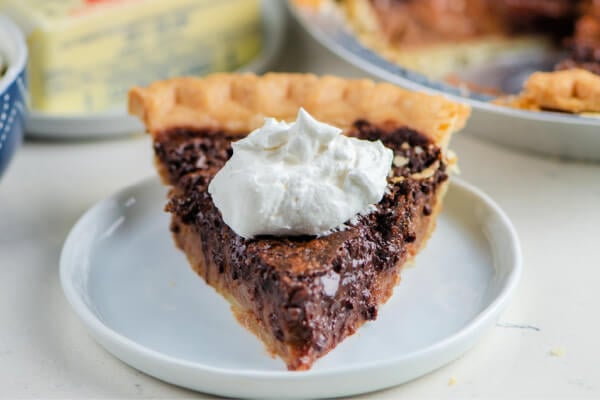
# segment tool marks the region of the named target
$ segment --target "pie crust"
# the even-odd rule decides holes
[[[216,74],[203,78],[179,78],[156,82],[145,88],[134,87],[129,94],[129,111],[144,122],[149,132],[153,134],[174,126],[182,126],[199,129],[218,129],[243,135],[263,125],[265,116],[289,121],[295,119],[299,106],[303,107],[318,120],[337,126],[342,129],[350,127],[354,121],[361,119],[377,124],[391,124],[399,126],[409,126],[428,136],[442,148],[446,148],[451,134],[463,128],[470,113],[468,106],[452,102],[441,96],[433,96],[405,90],[388,83],[375,83],[370,80],[348,80],[332,76],[317,77],[311,74],[292,74],[270,73],[261,77],[251,74]]]
[[[517,96],[498,99],[495,103],[522,109],[535,111],[542,110],[549,110],[580,114],[585,113],[600,113],[600,76],[581,69],[569,69],[552,72],[537,72],[531,75],[524,85],[523,91]]]

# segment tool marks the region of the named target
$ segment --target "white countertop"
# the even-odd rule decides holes
[[[463,133],[455,137],[452,146],[459,156],[463,179],[481,188],[495,199],[512,220],[520,236],[524,257],[524,272],[515,297],[501,319],[505,326],[497,326],[462,358],[435,372],[402,386],[363,396],[370,399],[415,398],[600,398],[599,338],[600,274],[600,165],[557,161],[498,147]],[[64,238],[79,216],[97,201],[145,177],[154,175],[149,138],[140,135],[122,140],[77,143],[27,141],[0,182],[0,291],[0,398],[135,398],[144,397],[175,398],[208,397],[160,382],[123,364],[94,342],[69,307],[59,286],[58,259]],[[344,76],[365,76],[361,72],[345,64],[293,27],[289,48],[281,57],[277,69],[282,70],[337,74]],[[534,328],[505,327],[512,324],[529,325]]]

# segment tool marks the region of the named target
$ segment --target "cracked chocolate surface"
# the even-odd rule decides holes
[[[289,369],[305,369],[365,322],[376,319],[379,305],[387,300],[399,278],[399,265],[413,256],[418,244],[425,237],[438,189],[448,178],[441,150],[424,135],[408,128],[374,126],[366,121],[357,121],[346,134],[368,140],[379,139],[405,161],[402,166],[393,166],[388,192],[371,213],[348,223],[348,228],[323,237],[263,237],[244,240],[224,223],[207,190],[211,179],[231,155],[232,138],[222,132],[179,129],[165,132],[155,138],[155,152],[165,179],[173,185],[166,208],[173,216],[171,228],[178,245],[188,252],[186,234],[193,232],[198,239],[193,245],[198,247],[205,260],[204,268],[196,268],[207,282],[233,294],[237,301],[250,309],[275,338],[298,356],[287,364]],[[435,168],[427,179],[414,179],[410,176],[428,169]],[[239,207],[245,207],[242,198]]]

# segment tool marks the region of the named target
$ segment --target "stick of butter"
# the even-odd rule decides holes
[[[260,52],[262,37],[259,0],[0,0],[0,12],[8,15],[20,25],[26,34],[30,52],[28,73],[32,108],[39,111],[64,114],[85,113],[108,110],[122,104],[129,88],[134,85],[145,85],[154,80],[183,75],[201,75],[212,72],[233,70],[252,60]]]

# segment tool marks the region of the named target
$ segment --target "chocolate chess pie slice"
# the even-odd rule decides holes
[[[133,88],[129,95],[129,112],[140,117],[153,138],[157,169],[164,183],[170,187],[166,209],[172,216],[170,228],[176,244],[186,255],[193,269],[228,301],[237,320],[262,340],[270,352],[281,357],[290,370],[306,370],[366,322],[376,319],[379,307],[388,300],[400,278],[401,269],[422,249],[434,228],[448,181],[449,170],[455,160],[447,148],[451,134],[464,127],[470,109],[441,97],[409,92],[387,83],[298,74],[270,74],[260,77],[253,75],[218,74],[202,78],[182,78],[157,82],[146,88]],[[394,153],[394,161],[390,167],[385,194],[369,213],[359,214],[342,228],[320,236],[262,236],[244,239],[225,223],[208,190],[211,181],[232,155],[232,144],[263,124],[266,116],[285,121],[294,120],[300,106],[320,121],[342,129],[345,135],[371,141],[379,140]],[[243,211],[248,202],[241,197],[233,199]]]

